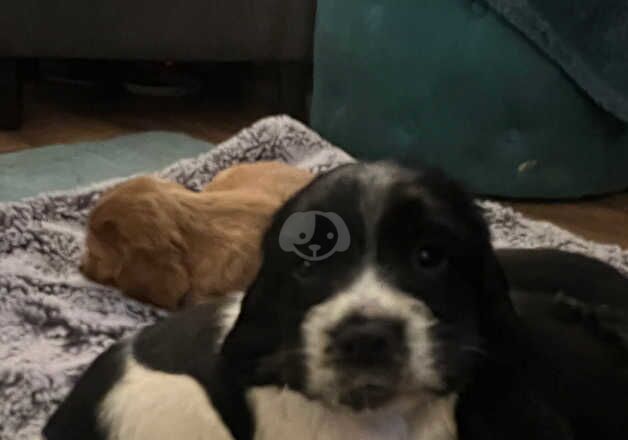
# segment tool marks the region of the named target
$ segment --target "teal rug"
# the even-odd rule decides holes
[[[60,144],[11,153],[0,154],[0,201],[13,201],[47,192],[72,188],[117,177],[122,177],[159,170],[181,158],[192,157],[208,151],[214,145],[185,135],[176,133],[155,131],[122,136],[103,141],[71,144]]]

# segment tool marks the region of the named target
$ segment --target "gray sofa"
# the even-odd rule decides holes
[[[281,95],[279,100],[285,112],[294,113],[303,110],[305,93],[304,68],[311,60],[315,0],[190,0],[186,1],[160,0],[9,0],[0,7],[0,126],[7,128],[19,125],[20,92],[19,60],[25,58],[62,58],[85,59],[210,61],[273,61],[278,63]]]

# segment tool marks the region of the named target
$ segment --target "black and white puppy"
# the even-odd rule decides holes
[[[345,165],[316,179],[279,210],[263,242],[263,263],[256,280],[242,300],[223,305],[199,306],[145,329],[132,339],[116,344],[94,362],[48,423],[43,433],[48,440],[88,439],[119,440],[204,439],[270,440],[285,439],[391,439],[442,440],[457,439],[578,439],[578,408],[564,404],[578,395],[578,383],[596,375],[559,380],[549,393],[543,389],[561,374],[544,348],[539,349],[511,303],[504,274],[490,244],[488,229],[471,199],[456,185],[438,172],[407,169],[387,163]],[[323,252],[297,252],[285,243],[310,242],[305,232],[322,221],[326,226],[316,243],[328,240],[336,242]],[[624,420],[611,429],[626,427]]]

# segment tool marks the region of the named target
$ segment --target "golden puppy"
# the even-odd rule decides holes
[[[261,260],[260,249],[262,235],[276,210],[292,195],[313,179],[312,173],[278,162],[260,162],[238,165],[221,172],[200,192],[193,192],[178,184],[148,176],[131,179],[105,192],[91,213],[88,224],[85,252],[80,269],[86,276],[98,282],[115,286],[131,297],[173,310],[183,304],[204,302],[233,291],[245,289],[256,275]]]

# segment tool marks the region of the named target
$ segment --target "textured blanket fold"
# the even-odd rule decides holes
[[[79,274],[77,267],[82,248],[83,230],[89,210],[103,190],[116,182],[110,181],[83,189],[40,196],[20,202],[0,204],[0,440],[36,439],[46,418],[66,394],[77,377],[96,356],[116,340],[163,316],[164,312],[122,296],[113,289],[89,282]],[[264,119],[198,158],[181,160],[158,174],[179,182],[192,189],[200,189],[220,170],[239,162],[263,160],[282,160],[316,172],[322,172],[353,159],[341,150],[329,144],[303,125],[289,118],[281,116]],[[482,202],[491,225],[496,245],[522,247],[548,246],[592,255],[609,262],[628,272],[628,253],[617,247],[597,244],[580,239],[550,224],[532,221],[494,202]]]
[[[628,2],[623,0],[487,0],[485,1],[535,43],[551,58],[594,100],[606,110],[625,122],[628,122]]]

